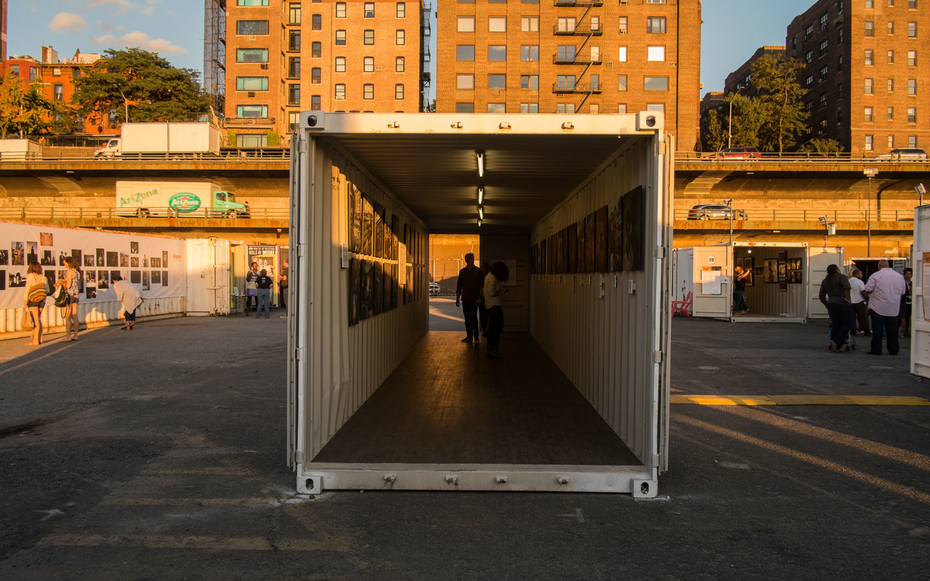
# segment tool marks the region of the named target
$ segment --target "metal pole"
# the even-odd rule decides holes
[[[868,187],[868,202],[866,214],[867,216],[867,253],[868,257],[872,257],[871,250],[871,214],[870,216],[871,208],[871,186],[872,176],[869,176]]]
[[[732,97],[729,105],[728,128],[728,148],[732,148],[732,118],[733,102]]]

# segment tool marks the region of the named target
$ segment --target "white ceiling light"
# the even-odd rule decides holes
[[[478,202],[479,206],[484,204],[483,203],[484,193],[484,188],[479,186],[478,191]]]
[[[479,178],[483,178],[484,172],[484,151],[476,151],[476,155],[478,168]]]
[[[483,220],[484,216],[483,206],[479,206],[478,208],[478,212],[479,218]]]

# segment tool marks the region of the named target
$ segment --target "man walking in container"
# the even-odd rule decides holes
[[[903,276],[890,268],[887,260],[879,260],[879,271],[871,275],[863,290],[868,293],[869,309],[871,313],[872,338],[869,354],[874,355],[882,355],[882,335],[886,336],[887,350],[892,355],[897,355],[899,350],[898,334],[901,297],[905,294],[906,284]]]
[[[467,253],[465,257],[466,267],[460,270],[458,278],[456,293],[456,307],[462,306],[464,316],[467,335],[461,342],[480,341],[480,332],[477,313],[477,304],[484,282],[485,273],[479,268],[475,266],[475,258],[473,253]]]

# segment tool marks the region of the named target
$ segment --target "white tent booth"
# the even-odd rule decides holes
[[[827,312],[819,300],[819,287],[829,264],[843,265],[843,248],[811,247],[806,243],[761,242],[734,242],[736,243],[674,249],[674,287],[675,301],[690,304],[690,316],[728,319],[734,322],[805,322],[810,319],[827,318]],[[748,313],[739,316],[733,312],[734,270],[738,265],[752,272],[746,286]]]
[[[911,373],[926,378],[930,378],[930,299],[927,295],[924,287],[930,279],[930,206],[924,205],[915,209],[914,232],[912,251],[912,261],[914,273],[913,280],[913,292],[911,328]]]

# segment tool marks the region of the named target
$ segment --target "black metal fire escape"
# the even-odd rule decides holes
[[[587,56],[582,56],[591,39],[603,34],[602,24],[599,19],[593,26],[590,21],[589,14],[593,8],[603,6],[603,0],[554,0],[555,7],[585,8],[584,12],[575,20],[574,24],[555,24],[553,32],[555,36],[581,37],[583,40],[580,46],[572,45],[573,51],[570,55],[569,52],[553,54],[553,63],[557,65],[574,66],[583,66],[581,73],[572,80],[568,80],[569,75],[558,75],[566,78],[553,84],[553,94],[582,94],[582,99],[575,109],[578,113],[591,95],[601,93],[599,78],[597,82],[583,82],[592,66],[602,64],[602,59],[600,53],[594,54],[588,52]]]

